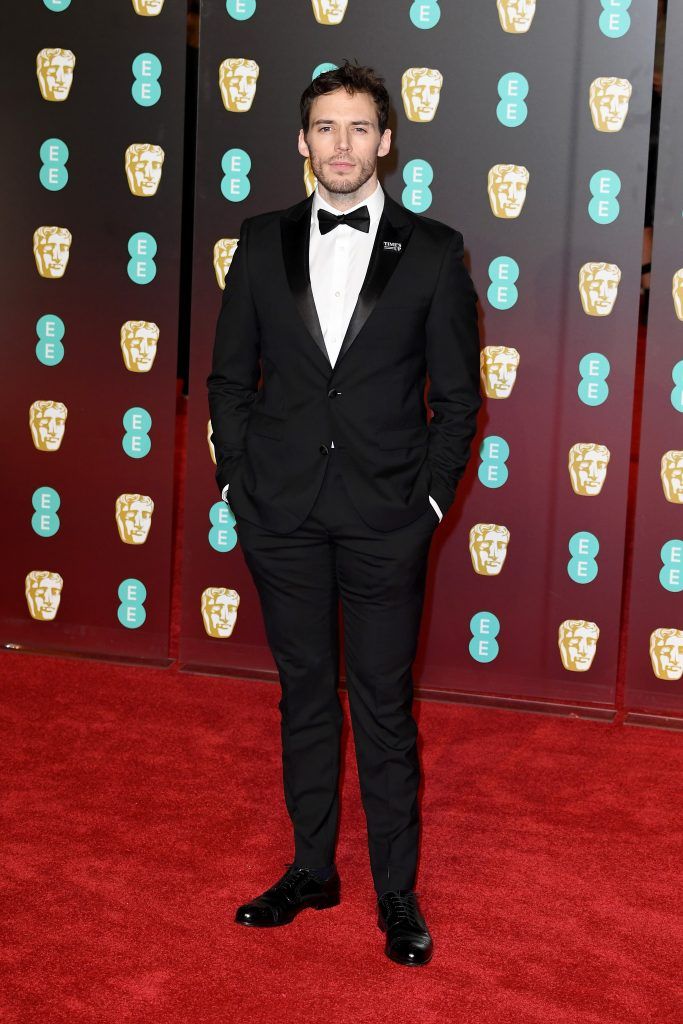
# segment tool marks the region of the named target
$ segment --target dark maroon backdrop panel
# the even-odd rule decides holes
[[[4,137],[3,237],[2,458],[4,483],[12,498],[2,502],[3,582],[0,604],[0,633],[3,645],[155,660],[168,656],[173,494],[173,457],[176,378],[186,15],[184,0],[152,4],[96,0],[66,4],[29,1],[11,7],[11,45],[5,45],[4,66],[12,78],[12,117]]]
[[[645,708],[652,712],[683,711],[683,269],[683,135],[680,128],[683,105],[683,10],[680,4],[670,3],[668,7],[653,239],[653,253],[635,527],[633,571],[628,614],[629,639],[625,701],[630,708]]]
[[[599,4],[538,3],[531,24],[520,23],[514,4],[391,4],[351,0],[323,25],[320,3],[289,5],[266,0],[242,6],[248,17],[234,18],[219,0],[202,4],[191,382],[181,656],[185,663],[224,671],[272,668],[255,592],[217,494],[206,437],[208,413],[205,385],[221,294],[212,262],[215,243],[237,237],[243,217],[291,205],[305,196],[301,160],[296,149],[299,95],[319,65],[353,56],[384,74],[395,106],[393,154],[385,160],[381,174],[387,191],[410,208],[449,223],[464,234],[467,259],[479,297],[488,389],[473,458],[453,508],[435,535],[417,681],[423,688],[612,704],[615,692],[629,453],[656,12],[655,0],[609,11]],[[208,635],[201,612],[202,592],[209,597],[218,636]],[[221,94],[218,68],[228,59],[230,86]]]

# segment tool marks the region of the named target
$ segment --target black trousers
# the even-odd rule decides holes
[[[237,530],[244,557],[258,592],[269,645],[279,671],[284,800],[294,828],[294,861],[318,868],[333,863],[337,823],[342,711],[338,695],[339,664],[338,607],[341,598],[348,696],[363,806],[366,817],[371,869],[376,892],[414,888],[419,834],[417,728],[412,712],[413,692],[412,664],[415,656],[422,611],[429,545],[439,517],[425,498],[425,513],[408,526],[387,532],[374,531],[359,516],[345,488],[338,452],[331,448],[319,494],[307,519],[291,534],[279,535],[238,517]]]

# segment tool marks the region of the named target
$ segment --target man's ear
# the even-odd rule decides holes
[[[310,154],[308,146],[306,142],[303,129],[300,129],[298,137],[298,150],[300,154],[304,157],[310,157]]]
[[[389,153],[391,145],[391,130],[387,128],[382,135],[378,149],[378,157],[383,157]]]

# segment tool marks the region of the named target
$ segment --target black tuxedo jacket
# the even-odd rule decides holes
[[[277,533],[288,534],[303,522],[316,499],[332,440],[350,496],[362,519],[372,528],[385,532],[408,524],[426,511],[430,493],[445,514],[453,501],[457,482],[466,467],[481,400],[479,388],[479,343],[475,289],[463,262],[463,235],[439,222],[410,213],[385,194],[385,203],[367,273],[334,368],[328,358],[311,290],[308,259],[311,197],[289,209],[246,218],[226,282],[216,328],[212,370],[207,381],[219,490],[229,483],[228,501],[238,520],[241,515]],[[433,415],[428,423],[423,391],[429,374],[427,401]]]

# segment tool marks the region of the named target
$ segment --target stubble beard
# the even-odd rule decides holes
[[[319,158],[315,156],[309,148],[311,168],[317,180],[329,193],[343,195],[350,195],[360,190],[363,186],[372,176],[376,168],[376,160],[368,160],[362,163],[357,174],[352,177],[338,178],[328,176],[325,163]]]

